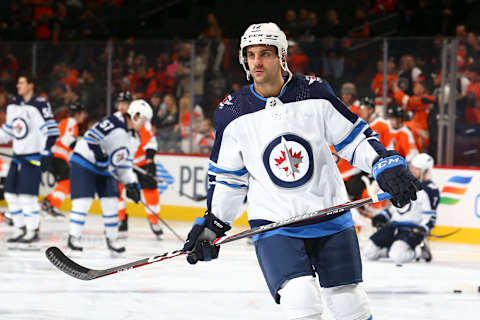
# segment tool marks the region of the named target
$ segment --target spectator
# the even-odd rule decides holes
[[[178,67],[176,70],[177,89],[176,96],[181,97],[185,95],[185,93],[190,93],[190,72],[192,72],[191,67],[191,45],[188,43],[183,43],[180,48],[178,55]],[[203,56],[197,52],[194,64],[194,95],[194,103],[201,103],[204,93],[204,82],[205,78],[206,64]]]
[[[168,71],[167,73],[167,67],[169,60],[168,54],[163,53],[156,58],[156,65],[154,69],[154,76],[150,80],[146,92],[146,97],[149,98],[153,92],[158,92],[164,95],[168,93],[173,93],[175,82],[173,75],[172,77]]]
[[[365,8],[360,6],[356,8],[355,13],[354,22],[353,20],[354,29],[355,31],[350,33],[350,36],[356,38],[364,38],[369,37],[371,33],[369,20],[368,22],[367,18],[367,14]]]
[[[467,75],[470,81],[470,83],[466,91],[466,95],[467,103],[465,113],[465,122],[473,124],[480,124],[480,62],[475,62],[467,68]]]
[[[64,83],[60,82],[57,82],[52,89],[49,99],[51,104],[52,110],[55,113],[60,109],[66,106],[65,101],[66,97],[67,87]]]
[[[200,124],[204,117],[202,108],[198,105],[193,106],[193,118],[190,111],[191,98],[187,92],[180,100],[179,105],[179,122],[175,129],[175,131],[179,132],[182,139],[180,145],[180,147],[183,153],[198,153],[199,151],[195,144],[191,144],[191,137],[194,137],[198,132]]]
[[[372,14],[383,14],[392,13],[395,9],[395,0],[374,0],[374,2],[372,6],[369,11]]]
[[[175,127],[178,123],[178,109],[175,97],[171,94],[164,94],[163,101],[157,108],[152,103],[153,113],[152,123],[156,128],[156,135],[160,152],[179,152],[180,150],[178,144],[180,140],[180,135],[178,131],[174,130]],[[153,94],[151,100],[156,99],[157,94]]]
[[[408,117],[412,120],[404,123],[413,133],[417,147],[421,153],[428,147],[429,137],[428,124],[427,120],[429,111],[435,102],[435,98],[426,92],[425,84],[422,82],[415,82],[413,89],[413,96],[406,95],[395,83],[393,84],[394,97],[397,103],[414,116]]]
[[[371,90],[375,96],[375,105],[383,105],[383,79],[384,65],[382,60],[377,60],[377,73],[372,81],[371,86]],[[387,90],[388,88],[387,95],[387,106],[393,97],[393,84],[398,81],[398,77],[395,72],[395,64],[393,59],[390,59],[387,66]]]
[[[410,54],[406,54],[401,57],[400,62],[400,70],[398,73],[398,86],[402,91],[408,95],[413,95],[413,86],[414,82],[423,81],[425,80],[423,73],[416,65],[414,57]]]
[[[293,40],[298,39],[302,32],[302,28],[300,24],[297,20],[297,15],[294,9],[288,9],[285,13],[284,21],[283,26],[283,31],[284,29],[288,39],[292,39]]]
[[[347,32],[346,27],[339,20],[336,10],[332,9],[327,11],[327,24],[325,30],[326,34],[328,37],[325,44],[326,50],[323,56],[323,67],[324,77],[333,77],[333,81],[338,80],[343,76],[344,70],[344,46],[342,38],[346,36]]]
[[[299,74],[303,75],[308,73],[309,61],[308,56],[303,53],[302,49],[297,42],[290,41],[288,57],[288,63],[290,71],[294,74]]]
[[[203,154],[210,154],[212,150],[215,138],[215,131],[211,120],[207,118],[202,120],[199,127],[198,132],[194,138],[195,142],[198,145],[193,149],[198,149],[198,153]]]
[[[353,112],[358,115],[358,110],[359,102],[356,98],[357,96],[357,92],[355,84],[349,82],[342,84],[341,91],[341,99],[346,106]]]

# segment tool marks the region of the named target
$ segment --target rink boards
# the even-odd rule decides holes
[[[433,240],[474,244],[480,244],[480,169],[447,167],[438,167],[433,170],[433,179],[441,191],[437,213],[437,225],[431,233],[438,235],[444,235],[454,231],[458,232],[448,237]],[[155,159],[157,166],[157,176],[165,181],[158,186],[161,193],[161,216],[165,219],[189,221],[204,214],[206,207],[206,201],[194,201],[180,194],[186,194],[190,196],[206,196],[208,185],[207,171],[209,158],[205,156],[193,156],[178,154],[157,154]],[[127,212],[133,216],[146,216],[143,206],[127,202]],[[53,186],[53,177],[44,174],[40,192],[41,196],[47,194]],[[95,200],[90,211],[94,213],[101,213],[99,203]],[[235,223],[239,225],[246,225],[247,221],[245,213]],[[63,210],[68,211],[72,203],[67,199],[62,206]],[[10,148],[0,148],[1,152],[11,152]],[[2,159],[8,164],[8,159]]]

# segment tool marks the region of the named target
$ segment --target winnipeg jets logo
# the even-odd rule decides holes
[[[13,133],[17,140],[18,139],[22,139],[26,137],[28,133],[28,128],[27,124],[25,120],[21,118],[14,118],[12,122],[12,129]]]
[[[310,144],[305,140],[297,135],[289,134],[285,134],[276,138],[268,144],[263,155],[263,159],[266,170],[273,182],[280,187],[289,188],[299,187],[305,183],[311,178],[313,171],[313,154]]]
[[[126,161],[129,155],[129,152],[127,148],[123,147],[121,147],[113,152],[111,158],[112,159],[111,161],[114,166],[127,165],[127,161]]]
[[[224,109],[222,108],[226,105],[232,105],[231,99],[232,101],[232,97],[233,96],[229,95],[221,101],[219,105],[219,109]]]
[[[287,148],[287,142],[283,136],[281,139],[281,143],[285,149],[280,151],[282,155],[278,158],[275,158],[276,164],[279,169],[285,172],[287,177],[291,175],[295,180],[295,173],[300,174],[299,166],[302,162],[303,157],[301,151],[297,152],[292,152],[292,148]]]

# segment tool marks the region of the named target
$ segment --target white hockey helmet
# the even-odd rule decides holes
[[[240,43],[239,58],[240,63],[243,67],[246,73],[247,81],[250,77],[250,70],[249,72],[245,48],[252,45],[271,45],[276,47],[282,69],[292,75],[287,65],[288,43],[285,33],[274,23],[270,22],[266,23],[253,24],[248,27],[243,35],[242,35]]]
[[[153,116],[153,112],[151,107],[146,101],[142,99],[138,99],[131,102],[128,108],[127,112],[129,115],[134,124],[136,124],[143,119],[150,121],[150,120]],[[135,115],[139,114],[138,120],[136,122],[135,119]]]
[[[424,170],[422,171],[430,170],[433,168],[434,164],[434,159],[429,155],[425,153],[420,153],[413,157],[411,161],[411,165],[418,168]]]

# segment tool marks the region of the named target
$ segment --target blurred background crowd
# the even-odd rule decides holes
[[[414,135],[418,150],[436,155],[438,114],[443,73],[444,89],[447,70],[440,57],[448,39],[456,40],[448,43],[455,53],[456,66],[453,77],[457,80],[455,99],[455,165],[480,165],[480,0],[377,0],[355,1],[339,0],[328,5],[320,1],[309,6],[294,5],[289,1],[266,1],[246,6],[240,2],[226,4],[222,1],[192,0],[151,1],[105,0],[6,0],[0,2],[0,110],[4,111],[15,90],[16,78],[20,71],[32,71],[37,77],[36,91],[47,96],[58,119],[63,116],[67,105],[78,100],[86,106],[90,121],[95,121],[115,109],[115,97],[119,92],[129,90],[135,98],[142,98],[150,102],[154,110],[154,119],[160,152],[209,154],[214,140],[213,112],[217,105],[230,93],[248,83],[238,61],[239,38],[249,23],[271,21],[276,22],[286,31],[289,41],[288,66],[293,73],[320,76],[328,81],[347,106],[356,107],[364,97],[370,97],[376,106],[395,103],[406,111],[403,119]],[[384,77],[387,84],[384,95]]]

